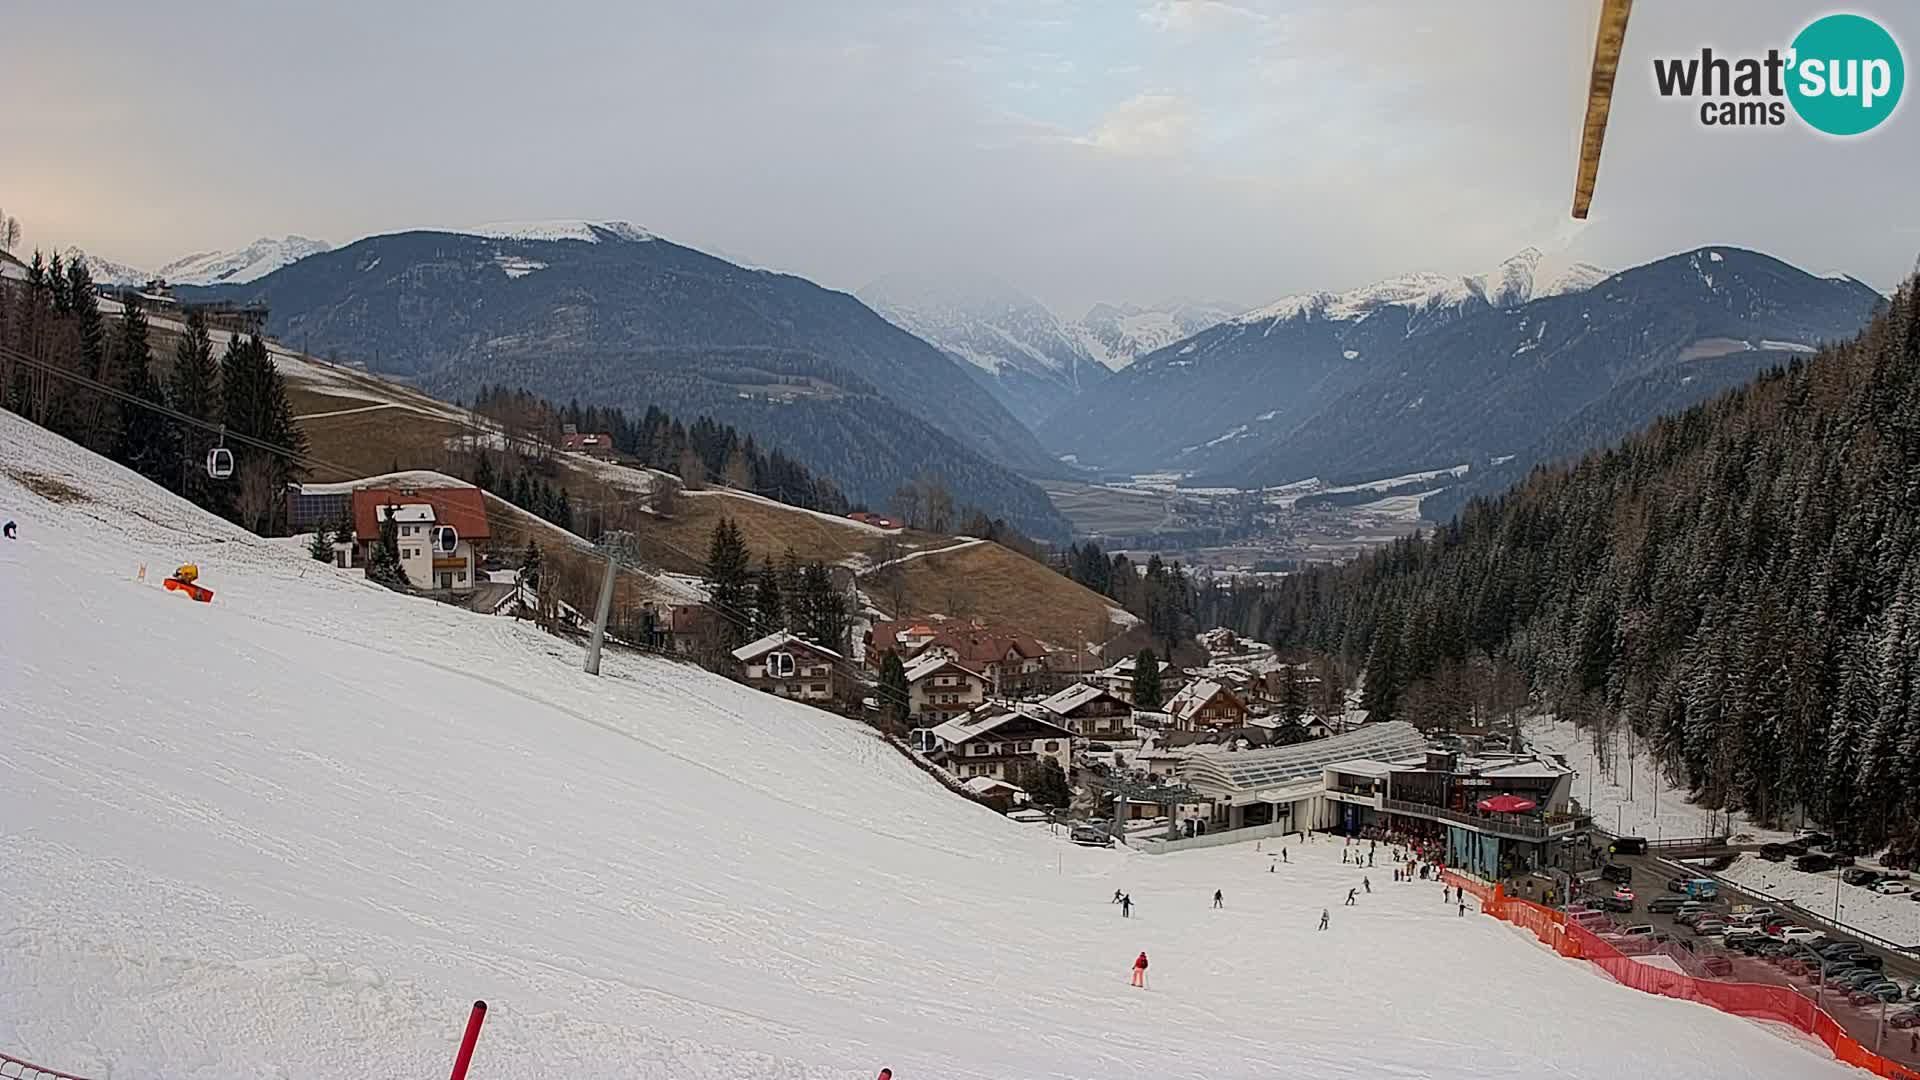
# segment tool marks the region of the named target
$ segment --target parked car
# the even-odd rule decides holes
[[[1884,969],[1884,960],[1877,954],[1863,952],[1850,957],[1851,961],[1856,965],[1878,972]]]
[[[1898,985],[1887,980],[1869,985],[1866,989],[1867,993],[1871,994],[1874,1000],[1890,1005],[1902,1002],[1905,998],[1903,991]]]
[[[1783,958],[1779,966],[1783,972],[1791,976],[1797,976],[1804,975],[1807,969],[1805,964],[1799,959],[1791,956]]]
[[[1717,919],[1703,919],[1689,925],[1692,932],[1698,936],[1710,936],[1724,933],[1728,928],[1725,923]]]
[[[1843,868],[1855,866],[1856,860],[1852,854],[1838,854],[1829,852],[1827,854],[1830,861],[1833,866]]]
[[[1631,893],[1627,893],[1624,897],[1616,892],[1616,894],[1600,898],[1600,903],[1603,909],[1610,912],[1625,913],[1631,914],[1635,908]]]
[[[1632,880],[1632,868],[1625,864],[1610,863],[1602,868],[1601,876],[1604,880],[1620,884],[1630,884]]]
[[[1804,839],[1797,839],[1781,843],[1779,846],[1792,856],[1801,856],[1808,853],[1810,846]]]
[[[1774,862],[1785,862],[1790,853],[1784,845],[1777,843],[1769,843],[1761,846],[1758,853],[1759,857],[1764,860]]]
[[[1899,1029],[1904,1029],[1920,1027],[1920,1007],[1902,1010],[1891,1014],[1887,1021],[1889,1026]]]
[[[1829,856],[1817,853],[1809,853],[1797,857],[1793,861],[1794,868],[1800,872],[1817,873],[1826,871],[1832,868],[1832,861]]]
[[[1732,974],[1732,963],[1730,959],[1721,955],[1710,955],[1702,958],[1702,963],[1706,971],[1712,976],[1726,976]]]
[[[1841,880],[1847,884],[1858,886],[1870,886],[1879,879],[1879,875],[1868,869],[1856,867],[1848,867],[1841,872]]]
[[[1622,936],[1629,937],[1656,937],[1656,930],[1651,924],[1640,924],[1627,927],[1622,931]]]
[[[1647,909],[1648,913],[1663,914],[1677,914],[1683,901],[1681,897],[1672,895],[1656,896],[1648,902]]]
[[[1795,926],[1787,926],[1781,928],[1775,936],[1785,943],[1789,944],[1818,939],[1821,935],[1817,932],[1805,927]]]
[[[1648,843],[1644,837],[1629,836],[1616,837],[1609,847],[1610,853],[1615,853],[1633,855],[1641,855],[1646,854]]]
[[[1906,881],[1892,881],[1881,881],[1873,887],[1874,891],[1886,895],[1905,895],[1914,892]]]
[[[1796,838],[1797,841],[1802,841],[1812,846],[1824,848],[1831,844],[1833,838],[1828,834],[1817,831],[1808,831],[1800,833]]]

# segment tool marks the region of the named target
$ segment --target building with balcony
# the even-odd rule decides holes
[[[1212,829],[1235,829],[1259,825],[1284,825],[1288,830],[1330,829],[1344,823],[1339,802],[1326,787],[1327,766],[1364,757],[1403,757],[1423,752],[1427,741],[1409,722],[1371,724],[1348,734],[1282,747],[1240,751],[1227,746],[1191,746],[1179,751],[1171,766],[1179,779],[1212,802]]]
[[[1322,783],[1329,799],[1341,805],[1339,829],[1352,834],[1376,826],[1444,841],[1448,861],[1490,878],[1554,864],[1558,845],[1572,838],[1585,822],[1570,812],[1573,770],[1547,757],[1512,754],[1461,754],[1446,750],[1428,749],[1399,758],[1372,756],[1329,763]],[[1503,812],[1483,806],[1490,801],[1526,808]]]

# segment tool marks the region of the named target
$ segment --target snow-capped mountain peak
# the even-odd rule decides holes
[[[1485,274],[1451,275],[1423,271],[1399,275],[1343,292],[1315,292],[1290,295],[1233,318],[1235,323],[1248,324],[1311,317],[1348,321],[1360,319],[1385,306],[1399,306],[1422,312],[1452,308],[1478,299],[1496,308],[1512,307],[1542,297],[1583,291],[1609,276],[1609,271],[1529,246]]]
[[[541,241],[579,241],[589,243],[599,243],[606,239],[629,242],[645,242],[657,239],[656,234],[629,222],[620,220],[595,221],[580,219],[554,219],[548,220],[489,223],[458,230],[466,234],[501,239]]]
[[[1153,306],[1095,304],[1080,321],[1067,326],[1090,355],[1110,369],[1117,370],[1127,367],[1137,358],[1226,320],[1241,308],[1229,303],[1198,301],[1172,300]]]
[[[60,254],[67,264],[83,260],[92,279],[96,284],[120,286],[145,286],[154,276],[151,272],[86,253],[78,247],[69,247]]]
[[[867,285],[856,295],[886,319],[938,348],[957,361],[986,374],[986,385],[1016,416],[1032,426],[1087,385],[1107,374],[1068,326],[1037,300],[990,276],[967,272],[891,274]]]
[[[308,256],[330,250],[328,243],[296,235],[289,235],[278,239],[262,237],[242,249],[198,253],[165,265],[156,274],[171,284],[191,285],[241,284],[253,281]]]

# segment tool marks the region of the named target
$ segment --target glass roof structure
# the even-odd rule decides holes
[[[1391,760],[1421,753],[1428,746],[1425,738],[1411,723],[1395,721],[1369,725],[1355,732],[1272,749],[1195,754],[1182,761],[1182,773],[1187,781],[1230,792],[1245,792],[1288,785],[1311,777],[1317,779],[1327,766],[1356,759]]]

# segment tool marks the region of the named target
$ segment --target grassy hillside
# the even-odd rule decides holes
[[[673,573],[700,574],[713,528],[723,516],[736,521],[757,563],[768,555],[778,560],[789,546],[804,561],[817,560],[859,574],[859,585],[873,603],[890,614],[935,613],[981,618],[1061,647],[1114,639],[1127,628],[1111,621],[1107,599],[1024,556],[992,543],[962,544],[957,538],[908,530],[891,533],[747,494],[717,489],[682,493],[667,516],[643,509],[647,493],[660,474],[558,453],[550,460],[550,483],[569,490],[581,525],[595,512],[634,535],[635,553],[643,563]],[[476,435],[470,414],[409,387],[275,348],[297,421],[307,436],[316,465],[309,480],[338,481],[400,469],[433,469],[457,475],[463,473],[461,442]],[[588,543],[502,501],[488,499],[496,546],[513,551],[536,539],[548,558],[560,595],[570,603],[585,604],[598,584],[599,564]],[[691,598],[643,575],[621,576],[615,607],[683,603]]]

